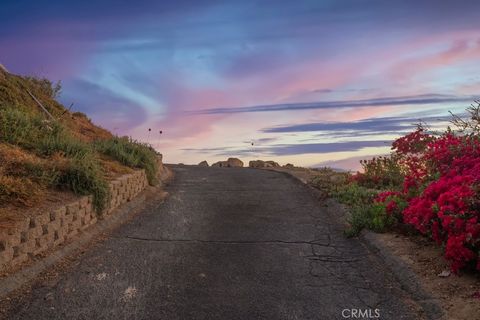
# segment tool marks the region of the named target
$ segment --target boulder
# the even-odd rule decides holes
[[[237,158],[230,158],[226,161],[219,161],[211,165],[213,167],[243,167],[243,162]]]
[[[214,167],[228,167],[228,162],[226,161],[219,161],[217,162],[212,164],[211,166]]]
[[[293,169],[296,167],[292,164],[289,163],[283,166],[283,167],[287,169]]]
[[[244,164],[243,163],[240,159],[236,158],[228,158],[227,162],[227,166],[230,167],[243,167]]]
[[[277,162],[273,161],[265,161],[265,164],[269,164],[271,168],[272,167],[280,167],[280,166]]]
[[[265,162],[261,160],[251,160],[253,161],[249,161],[249,167],[252,168],[261,168],[265,167]]]
[[[280,167],[280,166],[277,162],[273,161],[254,160],[249,162],[249,167],[254,168],[267,168],[276,167]]]
[[[208,162],[204,160],[205,161],[201,161],[198,165],[198,166],[207,167],[209,166]]]

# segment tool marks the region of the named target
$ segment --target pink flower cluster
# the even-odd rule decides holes
[[[399,192],[386,192],[379,194],[376,201],[384,204],[388,214],[394,213],[398,208],[399,199],[408,203],[400,214],[404,222],[413,226],[421,233],[429,236],[436,242],[445,246],[445,258],[450,261],[452,269],[455,273],[468,264],[475,264],[480,271],[480,138],[475,135],[461,136],[448,132],[438,137],[431,136],[419,129],[413,133],[396,140],[393,144],[394,155],[405,171],[403,190]]]

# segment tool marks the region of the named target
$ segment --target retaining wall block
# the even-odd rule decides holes
[[[55,246],[59,245],[64,242],[65,238],[65,235],[64,228],[58,228],[60,229],[55,230],[53,234],[54,235],[53,240],[54,238],[53,243]]]
[[[73,214],[66,214],[63,218],[63,225],[65,226],[69,224],[73,221]]]
[[[85,208],[89,203],[89,198],[87,196],[83,196],[79,201],[80,208]]]
[[[13,258],[13,248],[11,247],[7,247],[9,248],[6,248],[2,251],[0,251],[0,269],[10,262]]]
[[[14,247],[20,245],[21,241],[21,236],[20,232],[16,232],[16,233],[9,235],[6,241],[7,246],[12,247]]]
[[[85,209],[85,215],[92,215],[93,211],[93,208],[91,204],[89,204]]]
[[[80,206],[79,207],[79,202],[76,201],[76,202],[69,204],[65,207],[67,208],[66,215],[70,215],[75,213],[79,210]]]

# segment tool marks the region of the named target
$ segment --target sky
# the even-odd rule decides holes
[[[328,1],[277,0],[273,1],[210,1],[98,0],[94,2],[58,0],[2,0],[0,11],[0,61],[10,72],[43,77],[62,82],[63,88],[60,99],[66,106],[74,103],[73,109],[87,114],[96,123],[119,135],[127,135],[152,145],[163,154],[166,162],[192,164],[205,160],[211,163],[232,156],[244,160],[261,159],[306,166],[329,166],[346,169],[358,169],[358,159],[389,153],[391,141],[413,129],[416,122],[425,121],[436,127],[446,126],[449,111],[459,114],[480,96],[480,1],[366,1],[362,0]]]

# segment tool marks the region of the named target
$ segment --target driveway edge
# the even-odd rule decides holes
[[[407,263],[399,257],[393,254],[390,249],[383,244],[378,235],[370,231],[363,231],[358,238],[365,245],[369,251],[378,256],[382,259],[386,265],[392,272],[404,291],[411,295],[413,299],[422,309],[428,319],[435,320],[445,319],[445,313],[442,308],[440,301],[427,292],[419,279],[417,275]],[[307,181],[286,170],[264,169],[263,170],[275,171],[289,176],[298,181],[312,191],[318,199],[323,199],[328,211],[338,217],[341,222],[347,224],[346,219],[348,215],[348,208],[331,198],[325,198],[324,194],[319,190],[310,185]]]
[[[365,231],[358,237],[367,247],[371,252],[379,256],[385,263],[390,270],[392,270],[395,277],[401,285],[403,290],[410,294],[414,301],[419,304],[425,313],[428,319],[436,320],[439,319],[444,319],[445,315],[439,300],[435,298],[427,292],[416,274],[403,259],[393,254],[383,243],[380,239],[377,234],[369,231]]]

